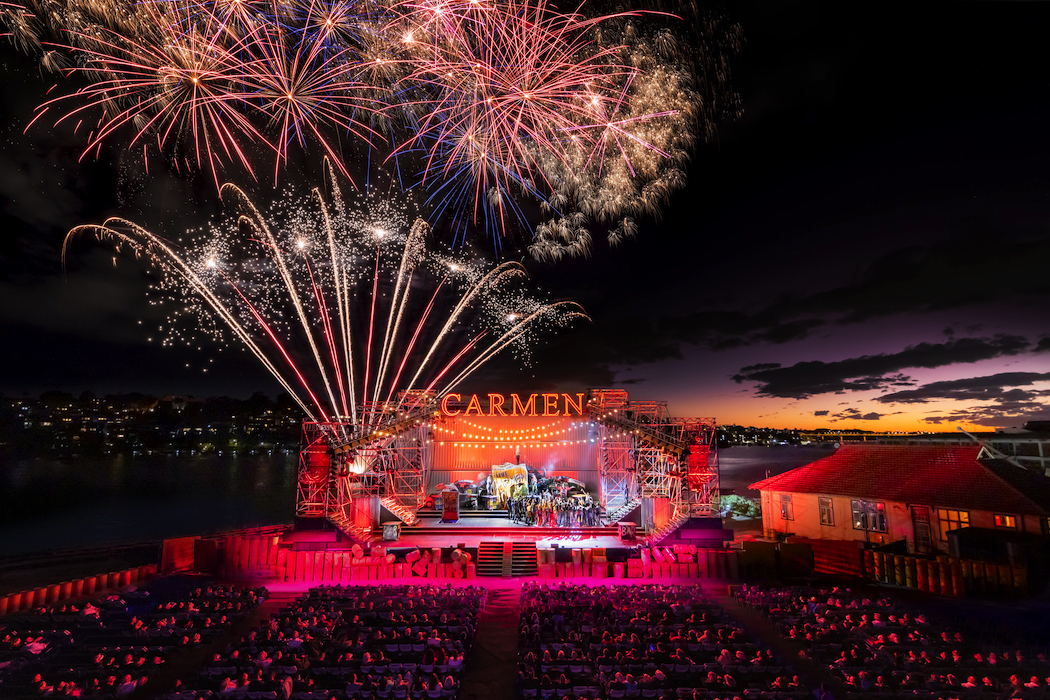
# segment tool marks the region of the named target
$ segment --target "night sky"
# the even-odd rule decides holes
[[[742,99],[743,117],[720,126],[718,139],[696,151],[687,188],[673,197],[659,221],[647,221],[637,238],[611,250],[600,245],[590,259],[544,264],[525,260],[536,283],[552,297],[577,299],[594,320],[547,339],[524,369],[509,359],[493,364],[466,389],[500,391],[620,385],[638,399],[667,399],[674,414],[714,416],[719,422],[780,427],[903,430],[1008,427],[1050,418],[1050,47],[1050,5],[1037,3],[797,3],[780,0],[768,3],[734,2],[723,14],[744,29],[744,47],[733,63],[733,84]],[[132,259],[114,260],[105,246],[79,244],[68,272],[63,274],[58,250],[66,230],[119,213],[172,234],[203,222],[218,211],[211,182],[145,172],[116,147],[80,162],[83,139],[46,121],[23,131],[55,78],[41,75],[32,60],[4,45],[0,162],[0,362],[0,392],[19,395],[53,389],[198,395],[277,393],[278,389],[243,352],[159,348],[156,327],[164,313],[145,301],[146,276]]]

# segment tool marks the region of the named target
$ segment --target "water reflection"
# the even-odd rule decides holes
[[[292,453],[190,455],[184,452],[178,455],[114,455],[98,458],[32,458],[0,456],[0,557],[46,550],[120,543],[189,535],[239,527],[291,522],[294,514],[296,455]]]

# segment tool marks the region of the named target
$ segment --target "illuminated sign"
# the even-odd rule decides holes
[[[472,394],[464,409],[453,409],[450,404],[462,402],[462,394],[448,393],[442,399],[440,405],[441,413],[446,416],[469,415],[486,416],[543,416],[541,417],[583,415],[585,393],[578,393],[574,395],[553,393],[529,394],[524,402],[519,394],[506,395],[493,393],[487,394],[488,402],[488,411],[483,410],[478,394]]]

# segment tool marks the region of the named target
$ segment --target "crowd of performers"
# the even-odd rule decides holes
[[[551,527],[586,527],[601,526],[601,505],[587,493],[582,482],[565,477],[541,478],[526,484],[520,484],[515,487],[506,503],[509,518],[514,522]]]
[[[497,465],[490,474],[479,473],[477,482],[459,481],[449,486],[465,497],[468,508],[506,508],[511,522],[552,527],[596,527],[602,525],[602,510],[599,502],[588,493],[583,482],[564,476],[547,477],[524,465],[507,464]],[[435,507],[437,498],[431,495],[426,507]]]
[[[579,497],[559,497],[548,491],[540,495],[523,495],[509,500],[507,505],[510,519],[515,522],[531,525],[558,527],[592,527],[601,525],[601,505],[589,496]]]

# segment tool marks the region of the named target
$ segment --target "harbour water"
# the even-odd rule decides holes
[[[835,449],[829,445],[811,446],[733,446],[719,451],[720,475],[720,487],[724,493],[735,493],[736,495],[757,498],[759,492],[748,490],[748,486],[769,476],[776,475],[830,455]]]
[[[90,458],[50,458],[0,457],[0,558],[57,550],[141,542],[251,526],[289,523],[293,520],[297,454],[276,452],[258,454],[130,455],[124,454]]]

